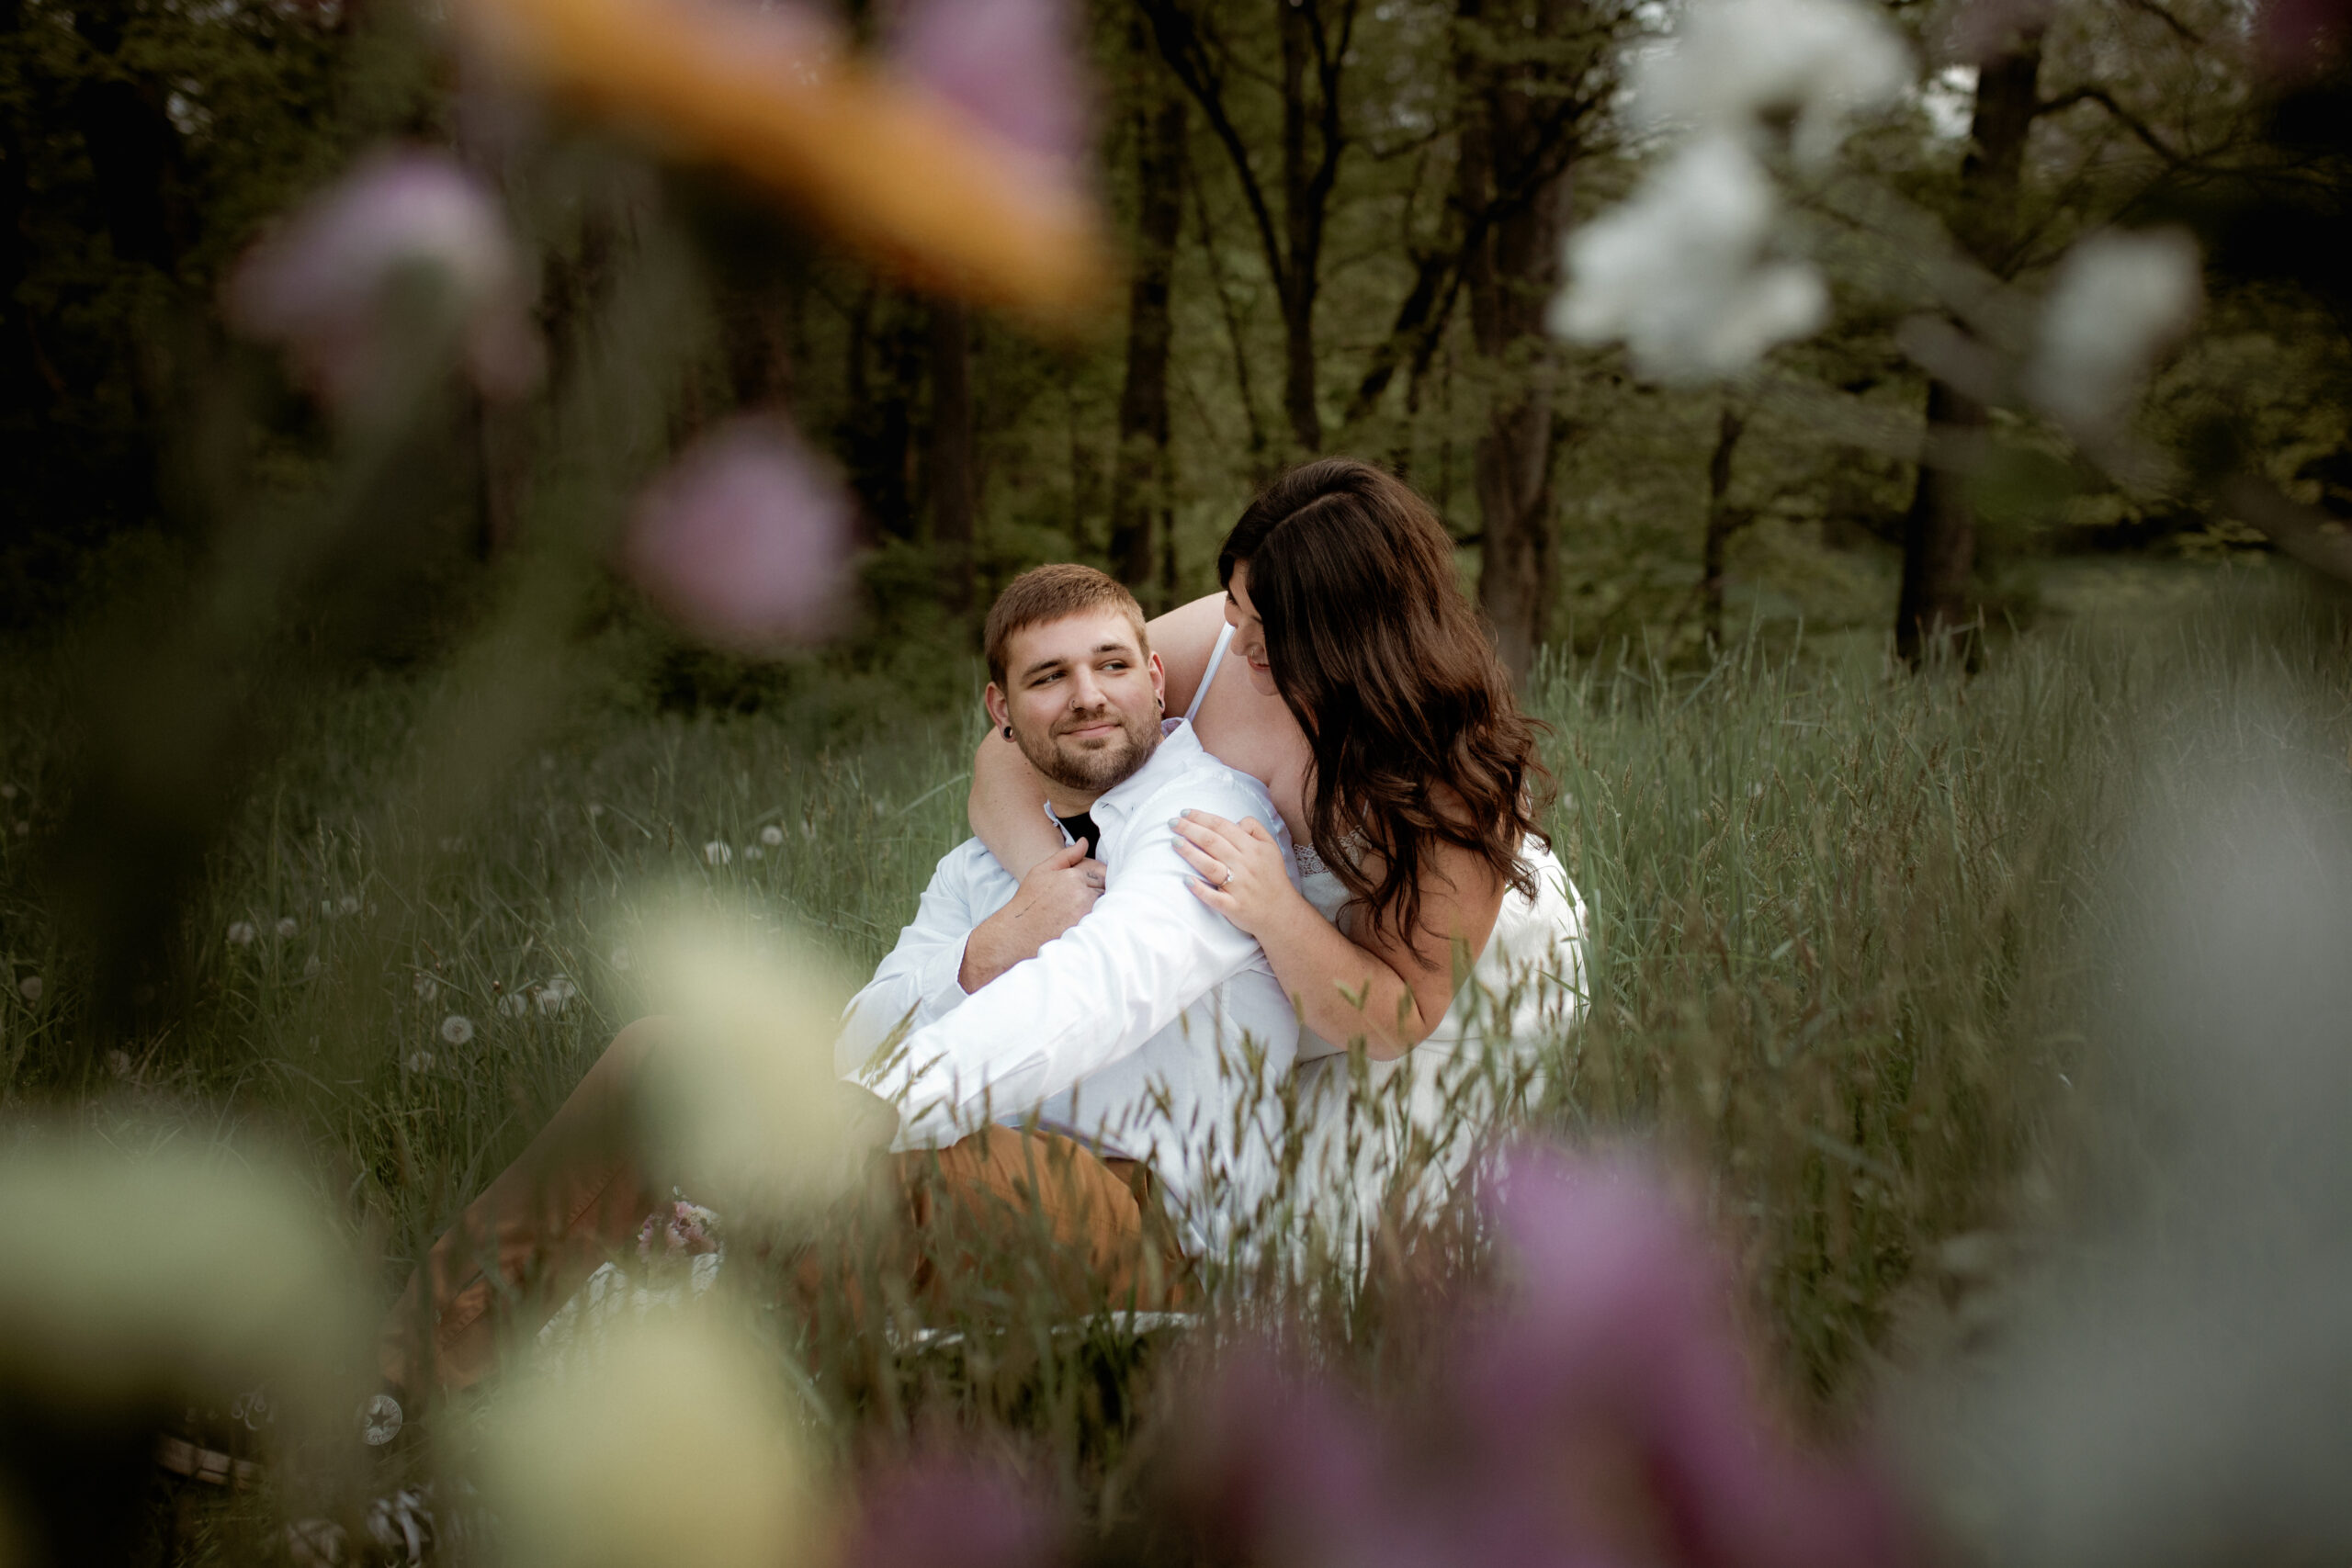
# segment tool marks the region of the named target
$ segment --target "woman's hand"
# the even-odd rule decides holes
[[[1189,885],[1195,897],[1227,918],[1238,929],[1262,940],[1267,931],[1303,900],[1291,881],[1285,853],[1268,829],[1253,818],[1237,824],[1207,811],[1188,810],[1172,820],[1179,852],[1202,879]]]

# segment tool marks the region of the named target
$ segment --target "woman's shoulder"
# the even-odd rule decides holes
[[[1225,594],[1213,593],[1170,610],[1148,622],[1146,629],[1150,649],[1161,659],[1166,682],[1166,705],[1170,714],[1182,714],[1190,707],[1225,625]]]

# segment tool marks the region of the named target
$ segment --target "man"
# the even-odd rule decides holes
[[[1039,567],[1009,585],[990,611],[984,637],[990,679],[984,697],[991,720],[1047,782],[1047,809],[1069,846],[1019,881],[974,838],[945,855],[896,948],[848,1008],[835,1058],[900,1110],[897,1149],[950,1148],[988,1124],[1028,1123],[1076,1142],[1118,1174],[1147,1168],[1194,1249],[1218,1246],[1272,1179],[1269,1089],[1288,1074],[1296,1050],[1296,1015],[1255,941],[1193,897],[1171,823],[1187,807],[1261,821],[1281,839],[1286,832],[1261,784],[1207,755],[1182,722],[1162,720],[1164,676],[1131,593],[1091,567]]]
[[[987,626],[989,716],[1050,782],[1049,808],[1072,842],[1019,882],[972,840],[945,856],[899,944],[847,1010],[835,1060],[844,1076],[862,1074],[882,1100],[865,1100],[892,1151],[905,1232],[1042,1217],[1063,1255],[1091,1277],[1076,1298],[1141,1306],[1168,1304],[1182,1258],[1230,1237],[1272,1183],[1272,1096],[1296,1054],[1296,1017],[1256,942],[1189,893],[1170,820],[1188,807],[1283,828],[1261,784],[1209,758],[1182,722],[1161,721],[1163,678],[1132,594],[1091,568],[1059,565],[1024,573],[993,605]],[[386,1322],[379,1350],[392,1427],[424,1387],[465,1388],[492,1368],[502,1331],[552,1313],[606,1257],[624,1256],[677,1206],[626,1138],[647,1061],[662,1049],[662,1020],[626,1028],[536,1139],[435,1244]],[[837,1291],[844,1278],[816,1265],[800,1275],[812,1296]],[[1178,1228],[1172,1249],[1152,1233],[1162,1206]],[[908,1264],[938,1274],[935,1255]]]

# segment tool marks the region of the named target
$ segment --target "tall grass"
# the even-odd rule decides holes
[[[2063,1185],[2075,1086],[2084,1080],[2105,867],[2117,852],[2137,777],[2160,756],[2170,716],[2256,677],[2302,694],[2314,749],[2344,753],[2346,623],[2334,605],[2241,583],[2161,627],[2046,629],[2001,645],[1978,674],[1890,671],[1875,647],[1739,648],[1702,672],[1620,659],[1547,665],[1533,693],[1561,792],[1551,827],[1594,919],[1589,1017],[1565,1051],[1545,1116],[1569,1137],[1650,1140],[1677,1160],[1742,1260],[1770,1363],[1788,1388],[1829,1419],[1860,1405],[1905,1314],[1931,1306],[1980,1232],[2033,1226]],[[0,819],[0,951],[15,967],[0,1006],[0,1103],[212,1137],[224,1125],[267,1129],[302,1152],[356,1235],[379,1250],[387,1298],[424,1242],[526,1142],[616,1028],[642,1009],[630,945],[655,895],[741,900],[815,934],[853,978],[888,950],[938,855],[960,838],[974,713],[683,717],[628,704],[584,709],[447,832],[387,791],[444,676],[370,680],[309,711],[300,740],[251,798],[182,934],[188,993],[159,998],[117,1057],[95,1055],[37,872],[68,734],[57,693],[20,665],[0,763],[18,792]],[[981,1409],[1063,1443],[1087,1423],[1125,1422],[1125,1359],[1038,1339]],[[913,1419],[896,1396],[836,1405],[843,1419]],[[968,1400],[971,1368],[921,1386]]]

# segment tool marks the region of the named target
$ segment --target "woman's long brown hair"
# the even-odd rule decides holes
[[[1514,890],[1532,897],[1535,876],[1521,850],[1529,835],[1549,844],[1536,822],[1552,784],[1536,753],[1536,724],[1521,712],[1481,618],[1455,582],[1453,542],[1426,502],[1401,480],[1366,463],[1335,457],[1301,465],[1275,479],[1246,510],[1219,550],[1219,581],[1229,588],[1235,566],[1248,563],[1250,597],[1264,624],[1268,658],[1278,691],[1306,735],[1313,759],[1307,826],[1322,857],[1374,923],[1409,941],[1419,925],[1424,863],[1441,842],[1472,851]],[[1364,870],[1366,849],[1381,861],[1377,878]]]

